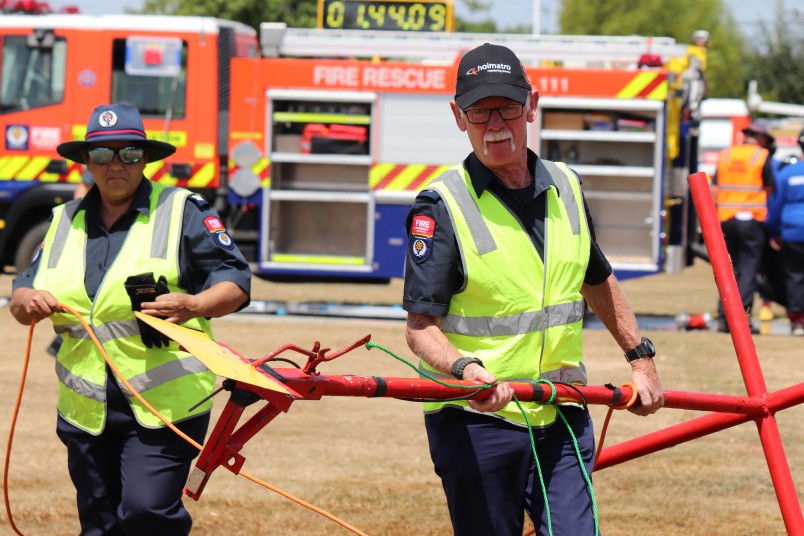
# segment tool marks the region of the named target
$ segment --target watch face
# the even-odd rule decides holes
[[[644,336],[640,344],[625,354],[626,358],[629,362],[644,357],[651,357],[655,356],[655,347],[651,340]]]

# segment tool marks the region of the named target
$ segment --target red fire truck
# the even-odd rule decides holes
[[[687,150],[690,114],[697,106],[694,72],[703,49],[666,38],[476,34],[375,30],[297,29],[264,22],[258,32],[240,23],[207,17],[50,15],[0,17],[1,79],[0,122],[0,260],[3,266],[25,267],[43,235],[52,206],[70,198],[83,169],[58,157],[54,148],[63,141],[80,138],[91,109],[101,102],[125,101],[139,106],[149,135],[177,145],[176,155],[146,167],[150,180],[197,189],[212,202],[260,277],[383,280],[403,276],[406,243],[405,216],[416,192],[471,150],[449,111],[458,59],[463,52],[483,42],[503,43],[518,53],[541,96],[539,118],[528,135],[531,147],[546,158],[564,160],[581,175],[601,245],[621,278],[680,268],[685,254],[688,199],[685,180],[694,151]]]

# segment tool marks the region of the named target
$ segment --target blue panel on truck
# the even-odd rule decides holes
[[[377,218],[375,222],[374,259],[375,275],[387,278],[401,278],[404,274],[405,257],[407,241],[407,231],[405,227],[405,222],[410,206],[397,204],[381,205],[377,204],[376,208]]]

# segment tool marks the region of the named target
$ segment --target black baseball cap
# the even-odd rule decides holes
[[[531,91],[531,86],[519,59],[511,50],[503,46],[486,43],[467,52],[462,58],[458,67],[455,100],[459,108],[464,109],[481,99],[492,96],[509,98],[523,104],[526,102]]]

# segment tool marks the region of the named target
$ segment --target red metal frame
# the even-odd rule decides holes
[[[776,412],[804,402],[804,382],[772,393],[767,391],[746,317],[744,313],[705,173],[696,173],[689,177],[690,186],[726,315],[748,396],[671,391],[665,391],[665,407],[714,412],[708,415],[604,449],[596,463],[596,471],[752,420],[756,422],[782,515],[789,534],[804,534],[804,519],[774,416]],[[294,345],[285,345],[259,360],[240,359],[289,388],[290,395],[227,379],[223,386],[231,391],[231,396],[201,454],[185,489],[185,493],[195,500],[199,498],[212,472],[221,465],[237,475],[246,460],[240,453],[245,443],[281,412],[286,412],[295,399],[317,400],[324,396],[388,397],[421,400],[459,397],[481,399],[490,395],[488,387],[475,382],[453,381],[437,383],[429,379],[352,376],[323,376],[316,369],[317,365],[329,361],[369,342],[369,335],[340,350],[332,352],[316,342],[310,351]],[[632,387],[592,386],[515,382],[511,384],[517,398],[522,401],[549,402],[555,389],[555,400],[619,406],[632,397]],[[308,357],[304,368],[275,368],[268,365],[284,351],[295,351]],[[237,424],[247,406],[262,400],[266,404],[238,429]]]

